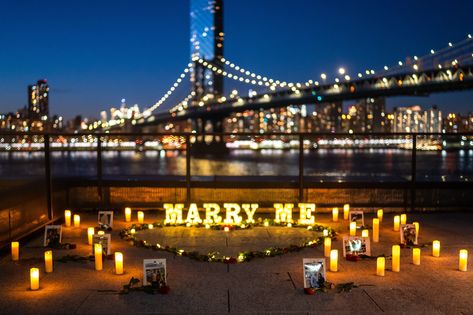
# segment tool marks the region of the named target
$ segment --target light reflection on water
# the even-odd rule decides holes
[[[396,149],[318,149],[304,152],[304,175],[322,179],[343,180],[357,179],[362,180],[406,180],[410,179],[411,163],[411,151]],[[246,150],[232,150],[228,156],[204,157],[191,157],[191,176],[299,176],[299,150],[260,150],[260,151]],[[186,172],[185,152],[177,151],[104,151],[102,157],[103,176],[185,176]],[[459,151],[418,151],[417,156],[417,179],[422,180],[442,180],[442,178],[460,180],[473,180],[473,150],[461,150]],[[51,157],[53,176],[96,176],[97,154],[92,151],[54,152]],[[0,152],[0,175],[9,177],[39,175],[44,175],[44,160],[42,152]]]

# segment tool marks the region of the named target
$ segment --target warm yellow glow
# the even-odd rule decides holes
[[[183,222],[183,218],[182,211],[184,207],[184,204],[171,204],[167,203],[163,205],[163,209],[164,208],[166,213],[165,220],[165,224],[182,224]]]
[[[312,203],[299,203],[298,205],[300,213],[300,215],[299,224],[304,225],[311,225],[315,224],[315,216],[314,218],[313,214],[315,211],[316,205]]]
[[[419,236],[419,232],[420,228],[419,222],[413,222],[414,227],[415,226],[417,238]]]
[[[394,217],[394,223],[393,230],[395,231],[399,231],[400,227],[400,217],[401,216],[397,215],[395,216]]]
[[[378,257],[377,260],[377,268],[376,275],[379,276],[385,276],[385,257]]]
[[[102,253],[102,245],[100,244],[95,244],[94,246],[95,264],[95,270],[100,271],[103,269],[103,263],[102,258],[103,260]]]
[[[115,273],[118,275],[122,275],[123,273],[123,254],[120,252],[115,252]]]
[[[413,253],[413,264],[416,265],[420,265],[421,249],[419,248],[413,248],[412,255]]]
[[[34,291],[39,289],[39,269],[37,268],[31,268],[30,271],[30,289]]]
[[[269,226],[269,222],[268,221],[264,221],[264,227],[268,227]]]
[[[276,223],[285,222],[292,222],[292,210],[294,206],[295,205],[291,203],[283,204],[279,203],[275,203],[274,205],[275,211],[275,221]]]
[[[53,254],[51,250],[47,250],[49,251],[44,252],[45,270],[46,273],[50,273],[53,272]]]
[[[64,214],[65,218],[65,225],[66,227],[70,227],[71,225],[71,211],[69,210],[65,210]]]
[[[239,224],[242,222],[242,218],[239,214],[241,210],[241,206],[235,203],[224,203],[224,207],[226,211],[226,216],[224,222],[226,224]]]
[[[331,238],[329,237],[325,237],[324,242],[324,255],[325,257],[329,257],[330,256],[331,248]]]
[[[144,212],[142,211],[138,211],[137,215],[138,219],[138,223],[143,224],[144,220]]]
[[[400,224],[406,224],[407,222],[407,215],[405,214],[401,214],[400,219]]]
[[[205,218],[205,222],[208,224],[216,223],[220,223],[222,219],[219,215],[220,210],[220,206],[218,204],[214,203],[204,203],[203,206],[205,210],[206,215]]]
[[[459,270],[465,272],[467,271],[468,267],[468,251],[465,249],[463,249],[459,251]]]
[[[332,221],[334,222],[338,222],[339,209],[337,208],[333,208],[332,211]]]
[[[398,245],[393,245],[392,248],[392,271],[395,272],[399,272],[400,270],[400,246]]]
[[[338,250],[334,249],[330,251],[330,271],[335,272],[339,271],[338,270]]]
[[[363,231],[362,229],[362,234],[360,235],[364,238],[369,238],[369,231],[368,229],[364,229]]]
[[[136,231],[133,227],[130,231],[130,234],[134,235],[136,232]]]
[[[105,235],[105,231],[101,231],[103,230],[99,231],[96,233],[99,235]]]
[[[432,256],[437,257],[441,256],[440,255],[440,241],[436,240],[434,240],[432,246]]]
[[[343,207],[344,220],[348,220],[350,208],[350,205],[349,204],[345,204]]]
[[[229,232],[230,230],[228,226],[225,226],[224,229],[225,232]]]
[[[349,235],[352,236],[356,236],[356,222],[350,222],[349,229]]]
[[[327,229],[324,229],[323,232],[323,236],[326,237],[328,236],[329,232]]]
[[[379,218],[373,218],[373,232],[372,239],[373,237],[373,242],[379,242]]]
[[[384,212],[383,209],[378,209],[377,212],[377,216],[379,220],[379,222],[382,222],[383,220],[383,216]]]
[[[80,216],[77,214],[75,214],[73,218],[74,220],[74,227],[79,228],[80,226]]]
[[[131,222],[131,217],[132,211],[130,207],[126,207],[125,210],[125,221],[127,222]]]
[[[13,242],[11,242],[11,257],[12,261],[18,261],[19,259],[19,242],[15,241]]]
[[[188,214],[187,213],[186,223],[191,224],[197,224],[202,223],[202,221],[199,214],[197,204],[193,203],[191,203],[189,207]]]
[[[94,227],[88,227],[87,231],[88,237],[88,244],[91,245],[92,245],[93,235],[95,234],[95,230]]]
[[[258,204],[242,204],[242,206],[241,206],[245,212],[247,216],[247,223],[255,223],[254,216],[255,213],[259,206]]]
[[[152,224],[148,224],[148,229],[154,229],[154,225]]]

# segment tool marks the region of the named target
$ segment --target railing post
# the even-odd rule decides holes
[[[186,200],[189,205],[191,201],[191,169],[190,171],[191,163],[191,159],[190,146],[191,148],[190,140],[190,136],[188,133],[185,138],[186,144]]]
[[[53,211],[52,202],[52,181],[51,172],[50,149],[50,138],[49,134],[45,134],[44,137],[44,153],[45,169],[46,191],[47,205],[48,215],[48,219],[52,221],[54,215]]]
[[[299,134],[299,201],[302,202],[304,201],[304,152],[303,141],[304,139],[302,134]]]
[[[103,177],[102,170],[102,148],[101,137],[102,136],[98,135],[97,140],[97,163],[96,167],[97,173],[97,183],[98,195],[100,200],[100,204],[103,206],[104,199],[103,196],[103,184],[102,179],[103,181],[102,175]]]
[[[416,134],[412,134],[412,145],[411,166],[411,211],[415,211],[416,193],[416,159],[417,151],[416,153],[417,141],[417,136]]]

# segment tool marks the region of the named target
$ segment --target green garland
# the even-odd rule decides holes
[[[137,225],[133,224],[128,228],[121,230],[119,235],[123,239],[131,242],[134,246],[146,248],[158,251],[164,251],[172,253],[179,256],[187,257],[194,260],[206,262],[216,262],[230,264],[248,262],[255,258],[260,258],[280,256],[292,252],[296,252],[306,248],[314,248],[324,242],[324,236],[319,236],[312,240],[299,245],[291,245],[287,247],[273,247],[267,248],[261,251],[248,251],[240,252],[238,257],[226,256],[221,255],[217,252],[212,252],[205,254],[195,251],[186,251],[175,247],[165,246],[158,244],[150,244],[144,240],[137,239],[134,233],[130,233],[133,228],[135,232],[149,229],[149,224],[143,224]],[[259,219],[255,223],[251,223],[242,225],[237,225],[213,224],[209,226],[203,224],[191,225],[197,228],[209,228],[215,230],[223,230],[227,228],[231,230],[244,230],[256,227],[277,226],[286,227],[287,223],[276,222],[273,220],[265,220]],[[308,226],[306,225],[292,224],[293,228],[305,228],[314,232],[321,232],[325,229],[328,230],[328,236],[335,240],[336,233],[332,228],[320,225]],[[153,228],[161,228],[170,226],[174,227],[183,226],[187,224],[172,224],[153,223]]]

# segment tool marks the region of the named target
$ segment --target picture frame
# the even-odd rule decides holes
[[[348,255],[364,255],[371,256],[370,238],[365,238],[358,236],[344,236],[343,241],[343,256],[346,257],[348,253]]]
[[[61,244],[62,238],[62,226],[60,225],[46,225],[44,235],[44,239],[43,246],[46,247],[53,247],[58,245]]]
[[[418,236],[416,232],[416,228],[414,224],[401,224],[399,229],[400,233],[400,244],[407,246],[418,245]]]
[[[356,222],[357,228],[363,227],[364,225],[364,212],[362,211],[349,211],[349,221],[352,222]]]
[[[143,259],[143,286],[147,286],[150,285],[158,288],[166,285],[166,259]]]
[[[97,234],[94,234],[92,238],[92,255],[96,254],[94,248],[95,244],[101,244],[102,246],[102,251],[104,255],[111,255],[111,235],[109,234],[105,234],[101,235]]]
[[[304,284],[304,288],[322,288],[324,285],[326,277],[326,262],[325,258],[303,258],[303,270]]]
[[[113,227],[113,218],[114,212],[112,211],[99,211],[98,214],[98,222],[100,226],[106,225],[108,227]]]

